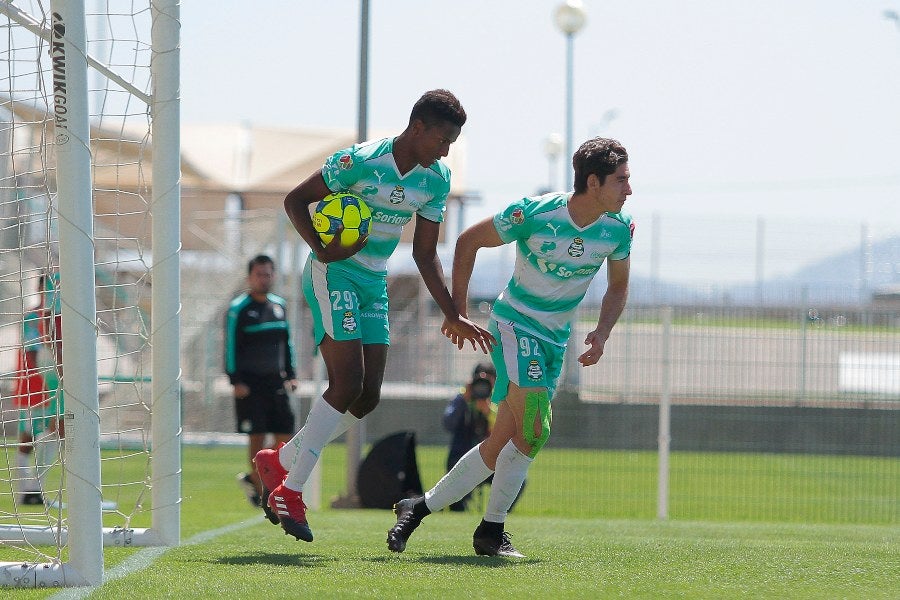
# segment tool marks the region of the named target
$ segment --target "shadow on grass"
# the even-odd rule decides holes
[[[445,555],[438,556],[434,555],[420,555],[404,553],[404,555],[417,562],[441,565],[455,565],[478,566],[493,568],[506,568],[543,563],[542,559],[530,558],[518,559],[501,557]],[[386,563],[398,560],[399,556],[395,554],[390,556],[381,556],[364,559],[369,562]]]
[[[259,551],[233,555],[203,558],[197,558],[192,562],[202,562],[228,565],[255,566],[266,564],[275,566],[298,567],[317,567],[338,561],[336,557],[313,554],[291,554]]]

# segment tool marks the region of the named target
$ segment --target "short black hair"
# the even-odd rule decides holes
[[[460,102],[453,93],[445,89],[436,89],[424,93],[415,104],[411,112],[409,123],[411,124],[415,119],[421,120],[428,128],[443,122],[448,122],[462,128],[468,118]]]
[[[252,271],[254,266],[259,265],[271,264],[274,270],[274,262],[268,255],[260,254],[251,259],[248,264],[248,276]]]
[[[601,186],[604,183],[606,176],[615,172],[619,165],[628,162],[628,154],[625,148],[619,141],[609,138],[596,137],[584,142],[573,155],[572,164],[574,171],[574,192],[583,193],[587,188],[587,179],[589,175],[594,174],[599,178]]]

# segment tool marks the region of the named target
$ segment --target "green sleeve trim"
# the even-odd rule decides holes
[[[225,349],[225,371],[230,377],[236,373],[237,333],[237,326],[240,313],[249,303],[251,299],[248,294],[243,294],[237,298],[231,303],[226,317],[224,351]]]

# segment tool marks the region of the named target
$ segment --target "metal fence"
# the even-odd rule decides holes
[[[890,523],[900,522],[900,310],[875,308],[854,283],[852,299],[838,293],[811,298],[804,283],[766,289],[767,302],[735,302],[734,296],[708,284],[668,290],[664,302],[654,303],[651,296],[638,289],[613,332],[599,365],[582,369],[572,360],[597,318],[600,289],[580,308],[554,407],[551,441],[532,469],[527,492],[517,510],[540,513],[544,502],[569,502],[572,515],[650,518],[658,514],[663,494],[669,518]],[[450,435],[439,426],[444,405],[466,381],[481,353],[456,349],[440,333],[441,316],[417,275],[399,275],[390,278],[392,339],[381,406],[366,419],[365,442],[372,443],[398,430],[415,430],[420,444],[446,446]],[[186,431],[233,431],[231,391],[221,371],[221,318],[231,294],[243,283],[245,260],[242,256],[225,275],[216,276],[216,292],[202,291],[200,301],[208,305],[204,322],[185,322],[185,422]],[[260,247],[280,257],[283,279],[277,291],[291,302],[304,408],[320,388],[309,313],[298,291],[301,248],[274,217]],[[663,493],[659,448],[664,433],[672,455],[665,460],[668,484]],[[489,302],[476,302],[469,315],[486,321]],[[660,427],[660,401],[670,406],[667,431]],[[557,489],[579,489],[579,497],[559,496]]]

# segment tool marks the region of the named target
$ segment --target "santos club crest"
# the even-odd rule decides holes
[[[355,317],[351,311],[346,311],[342,320],[342,327],[345,332],[350,333],[355,332],[358,326]]]
[[[568,248],[568,254],[573,257],[579,257],[583,255],[585,250],[584,245],[584,240],[579,237],[575,237],[573,241]]]

